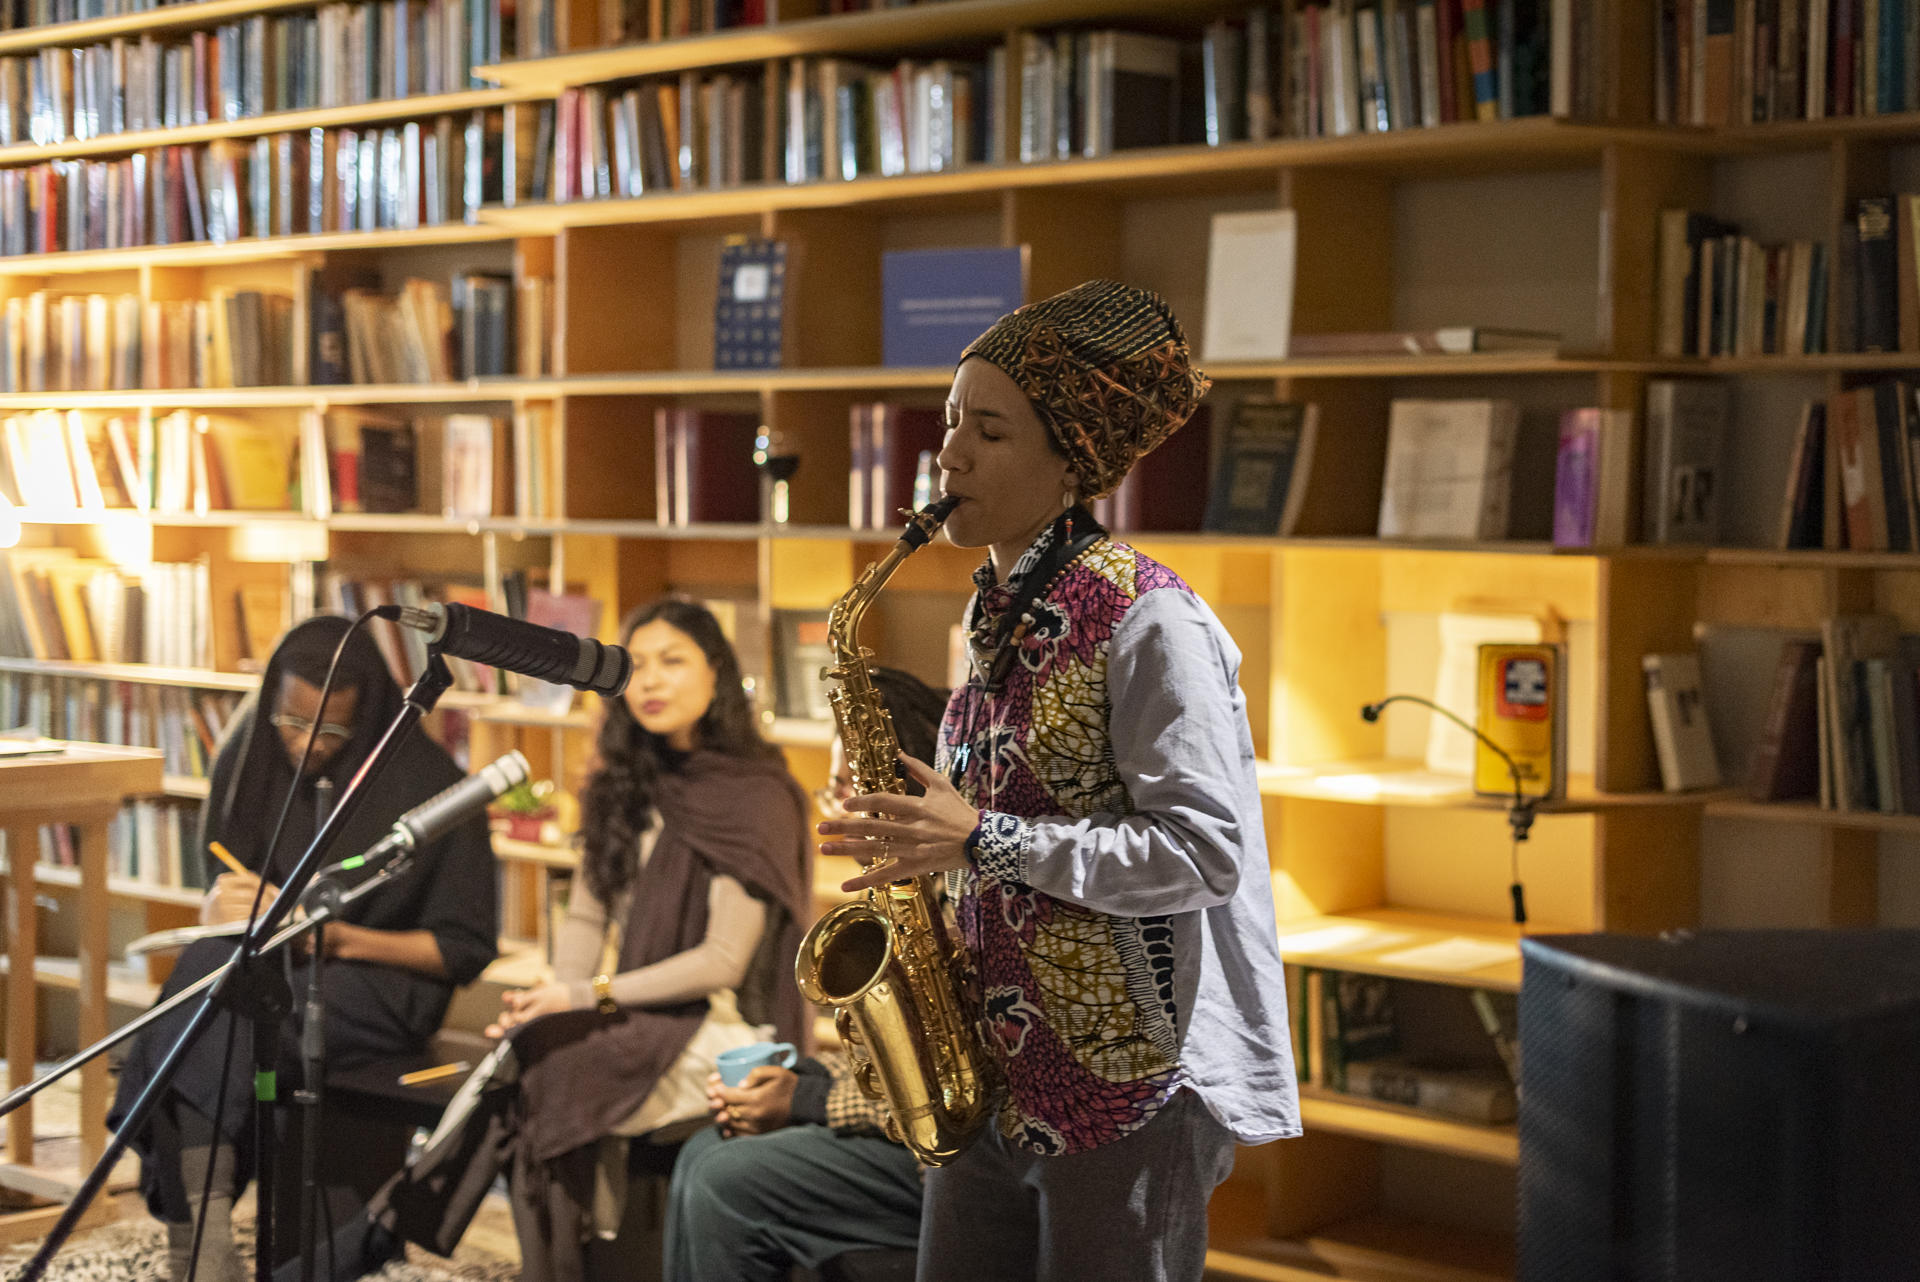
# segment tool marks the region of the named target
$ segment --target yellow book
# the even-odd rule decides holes
[[[1565,794],[1566,723],[1564,653],[1558,644],[1490,643],[1478,646],[1477,729],[1513,757],[1522,794],[1536,798],[1554,798]],[[1476,739],[1473,779],[1475,793],[1510,798],[1515,791],[1514,775],[1499,754]]]
[[[281,427],[238,418],[224,417],[211,420],[208,428],[230,506],[236,510],[286,510],[289,502],[290,470],[292,463],[289,435]]]

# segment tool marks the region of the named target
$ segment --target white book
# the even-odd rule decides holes
[[[1320,19],[1322,42],[1322,134],[1341,137],[1359,130],[1358,70],[1353,41],[1353,14],[1350,0],[1338,0],[1335,4],[1322,11]]]
[[[1282,359],[1288,355],[1295,276],[1297,221],[1293,209],[1214,214],[1211,221],[1202,358],[1208,361]]]
[[[1663,787],[1668,793],[1720,786],[1721,777],[1706,712],[1698,655],[1689,653],[1643,655],[1643,677]]]
[[[1391,405],[1387,461],[1379,514],[1378,535],[1382,538],[1495,540],[1507,537],[1518,412],[1514,403],[1500,400],[1396,400]]]

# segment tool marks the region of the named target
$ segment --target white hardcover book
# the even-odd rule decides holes
[[[1670,793],[1720,786],[1721,777],[1707,717],[1698,655],[1689,653],[1643,655],[1643,676],[1663,788]]]
[[[1729,413],[1729,392],[1719,381],[1658,379],[1648,382],[1643,499],[1643,540],[1652,543],[1713,543],[1718,533],[1718,466]]]
[[[1205,361],[1284,359],[1288,354],[1295,276],[1297,221],[1293,209],[1215,214],[1211,222],[1203,348]]]
[[[1391,405],[1388,452],[1377,530],[1380,538],[1495,540],[1507,537],[1513,457],[1518,421],[1517,408],[1510,402],[1498,400],[1396,400]]]

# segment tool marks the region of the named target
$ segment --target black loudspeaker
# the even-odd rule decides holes
[[[1528,1282],[1859,1282],[1920,1277],[1920,930],[1764,931],[1676,932],[1658,939],[1615,935],[1539,936],[1522,941],[1518,1278]]]

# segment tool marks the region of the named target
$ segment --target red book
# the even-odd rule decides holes
[[[878,403],[854,406],[851,413],[852,455],[860,474],[852,479],[853,493],[864,500],[854,514],[855,528],[886,530],[903,524],[902,510],[912,510],[921,453],[939,451],[945,433],[944,412],[938,409]]]
[[[1114,493],[1092,504],[1094,517],[1114,533],[1199,531],[1202,527],[1209,495],[1211,448],[1210,407],[1202,405],[1169,439],[1137,462]]]
[[[656,480],[659,522],[673,524],[752,523],[760,517],[759,476],[753,460],[754,440],[759,430],[760,416],[753,414],[663,408],[656,412],[656,465],[662,469]]]
[[[1430,70],[1435,74],[1440,107],[1440,118],[1443,123],[1452,123],[1463,119],[1456,93],[1456,78],[1453,72],[1453,53],[1455,42],[1460,37],[1461,21],[1458,0],[1435,0],[1435,13],[1437,29],[1437,66]],[[1423,68],[1422,75],[1430,69]]]

